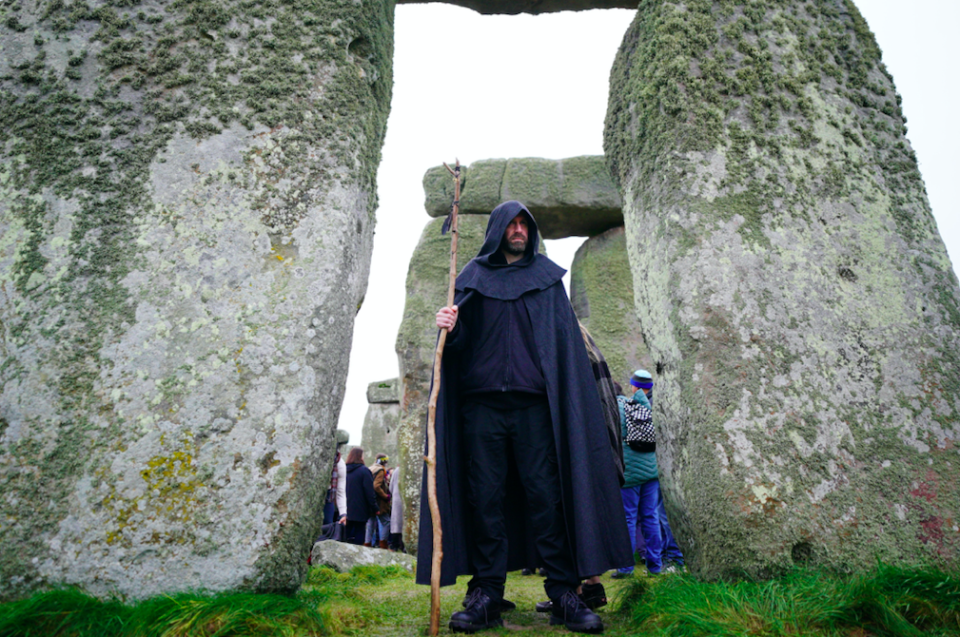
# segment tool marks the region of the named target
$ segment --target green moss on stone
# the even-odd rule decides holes
[[[570,272],[570,289],[571,301],[579,319],[588,330],[605,357],[613,379],[625,386],[634,369],[652,367],[635,313],[632,277],[626,249],[626,238],[623,228],[615,228],[586,241],[576,253]]]
[[[525,158],[508,160],[501,190],[501,195],[504,200],[517,200],[523,202],[542,202],[548,205],[555,205],[561,201],[562,191],[562,176],[559,163],[555,161],[546,159]]]
[[[29,468],[17,484],[5,482],[0,490],[19,493],[19,505],[0,505],[0,517],[19,520],[17,528],[3,534],[3,576],[33,577],[34,566],[18,563],[18,542],[36,543],[27,555],[42,555],[39,539],[67,510],[29,509],[25,502],[67,502],[66,493],[88,460],[124,425],[94,388],[109,365],[100,353],[135,321],[133,300],[122,280],[140,264],[137,221],[158,211],[150,183],[150,165],[164,162],[163,151],[176,135],[203,139],[238,124],[252,130],[270,130],[271,143],[245,153],[246,169],[232,177],[237,185],[256,185],[269,194],[256,201],[263,222],[276,233],[296,227],[310,200],[302,191],[282,192],[276,183],[296,173],[317,192],[341,188],[364,193],[367,219],[372,220],[377,207],[376,177],[392,92],[393,0],[292,0],[178,0],[160,8],[132,0],[92,6],[84,1],[44,0],[7,18],[0,38],[34,26],[36,51],[14,61],[14,72],[0,79],[0,146],[4,156],[0,194],[6,222],[27,238],[17,246],[15,263],[4,279],[39,312],[4,315],[6,352],[13,352],[40,338],[56,344],[38,363],[59,371],[50,377],[65,423],[28,423],[39,428],[63,427],[54,445],[34,446],[29,439],[4,451],[4,459]],[[284,527],[275,540],[291,564],[298,563],[317,533],[311,521]],[[56,236],[68,254],[64,270],[53,272],[42,248],[50,245],[62,220],[70,218],[68,236]],[[2,381],[11,383],[22,374],[23,359],[7,356]],[[93,431],[87,414],[109,421],[104,429]],[[272,584],[286,588],[303,573],[297,569],[285,582]],[[83,43],[62,55],[64,39]],[[310,152],[325,153],[320,161],[307,161]],[[256,165],[269,161],[270,171],[257,172]]]
[[[604,142],[609,166],[622,191],[637,302],[652,355],[662,369],[660,407],[669,420],[667,499],[675,498],[681,533],[696,542],[689,558],[704,574],[719,575],[742,567],[766,574],[792,564],[791,542],[815,545],[815,559],[829,564],[863,562],[862,546],[870,545],[877,555],[957,555],[955,536],[917,533],[918,520],[950,515],[956,481],[932,432],[912,423],[957,423],[957,404],[939,388],[956,385],[958,374],[948,369],[955,349],[960,292],[933,222],[914,154],[907,143],[900,102],[870,31],[852,2],[691,1],[683,3],[642,1],[613,67]],[[887,490],[873,488],[887,476],[883,467],[861,466],[875,449],[915,467],[925,459],[943,491],[916,516],[891,506],[913,507],[917,495],[901,481]],[[926,361],[910,379],[890,378],[895,348],[912,338],[908,359]],[[697,484],[705,473],[720,477],[721,486]],[[896,406],[897,390],[913,397]],[[714,502],[736,502],[724,513]],[[921,374],[926,390],[912,385]],[[810,511],[793,518],[787,511]]]

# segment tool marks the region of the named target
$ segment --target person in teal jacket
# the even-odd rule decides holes
[[[662,487],[659,493],[659,499],[658,512],[660,521],[661,535],[663,540],[662,547],[662,558],[665,570],[673,570],[673,566],[667,564],[671,562],[677,567],[682,569],[684,565],[684,558],[682,552],[676,542],[671,530],[665,509]],[[643,387],[642,389],[651,405],[653,401],[653,383],[652,378],[646,370],[637,370],[647,375],[643,377],[644,385],[649,384],[649,387]]]
[[[655,450],[649,451],[636,451],[624,443],[623,447],[624,469],[624,483],[621,492],[628,530],[631,540],[633,550],[636,551],[636,540],[635,529],[638,523],[646,546],[646,565],[649,572],[655,574],[660,573],[663,567],[663,536],[661,529],[659,512],[660,492],[658,470]],[[650,409],[651,405],[644,391],[645,388],[652,388],[652,378],[647,370],[637,370],[629,380],[635,392],[632,399]],[[628,398],[618,395],[622,438],[626,441],[627,435],[624,405]],[[631,576],[635,567],[619,568],[613,577],[619,578]]]

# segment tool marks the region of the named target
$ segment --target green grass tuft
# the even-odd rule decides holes
[[[389,566],[385,567],[366,565],[353,567],[348,573],[339,573],[328,567],[315,567],[309,572],[306,584],[313,587],[347,587],[351,588],[361,585],[378,584],[389,579],[413,579],[413,575],[400,566]]]
[[[189,593],[152,598],[129,606],[117,600],[101,600],[74,589],[64,589],[41,593],[20,601],[0,605],[0,637],[260,637],[267,635],[282,637],[312,637],[325,634],[322,616],[316,608],[317,596],[309,596],[304,599],[273,594],[233,593],[206,595]]]
[[[702,582],[690,575],[632,579],[622,588],[618,599],[620,612],[628,616],[634,627],[644,633],[674,637],[703,636],[887,635],[908,637],[926,635],[960,635],[960,575],[931,568],[907,568],[880,565],[873,571],[858,575],[834,575],[822,570],[802,569],[770,581]]]
[[[636,576],[625,580],[602,579],[613,602],[600,610],[608,637],[662,636],[827,637],[906,637],[919,636],[960,637],[960,573],[929,568],[902,568],[881,565],[864,574],[838,575],[823,569],[799,569],[774,580],[700,581],[690,574],[647,576],[639,568]],[[297,596],[252,593],[190,594],[157,597],[129,605],[114,599],[100,600],[73,589],[51,591],[0,606],[0,637],[317,637],[322,635],[376,637],[422,637],[428,624],[430,588],[416,585],[412,576],[400,567],[362,566],[343,574],[322,566],[311,569],[306,584]],[[525,637],[557,637],[571,634],[562,626],[550,626],[548,616],[534,611],[535,603],[545,598],[542,577],[509,574],[505,593],[518,607],[504,616],[506,626],[483,633],[492,637],[502,637],[521,631]],[[442,634],[448,634],[446,622],[451,613],[460,609],[467,578],[462,576],[457,585],[441,589]]]

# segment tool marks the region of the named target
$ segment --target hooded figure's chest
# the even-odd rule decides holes
[[[533,328],[523,297],[512,300],[500,300],[478,295],[477,300],[464,310],[464,318],[468,323],[468,330],[471,337],[467,350],[463,377],[465,391],[506,389],[504,390],[542,391],[544,379],[533,333]]]

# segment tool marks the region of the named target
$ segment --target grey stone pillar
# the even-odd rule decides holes
[[[409,264],[406,285],[407,293],[403,319],[396,339],[396,350],[399,361],[401,392],[401,421],[397,437],[402,480],[401,487],[404,504],[404,541],[409,551],[416,552],[418,539],[421,480],[426,437],[427,410],[437,334],[435,315],[438,309],[446,304],[450,257],[450,234],[440,235],[443,219],[434,219],[427,224]],[[459,217],[458,272],[478,252],[483,242],[488,215],[464,215]]]
[[[805,561],[845,568],[869,568],[877,558],[899,563],[933,559],[955,560],[960,542],[960,452],[960,289],[931,213],[895,89],[872,34],[852,2],[835,0],[813,3],[644,3],[625,37],[612,72],[604,149],[621,189],[638,314],[659,375],[654,417],[669,434],[657,451],[668,502],[675,504],[675,530],[696,572],[710,577],[741,569],[763,576]]]
[[[43,584],[79,584],[97,593],[118,592],[133,598],[186,589],[296,589],[303,576],[329,475],[356,311],[365,293],[377,201],[375,179],[392,92],[392,1],[245,4],[230,0],[187,3],[22,3],[8,9],[0,29],[0,354],[0,595],[18,594]]]
[[[570,274],[570,299],[577,317],[591,334],[606,359],[613,379],[623,387],[625,395],[631,395],[632,391],[628,384],[629,379],[635,369],[652,367],[635,309],[632,277],[626,247],[625,229],[621,226],[586,240],[575,255]]]
[[[368,408],[364,419],[361,442],[367,463],[372,465],[378,453],[385,453],[390,459],[390,465],[396,465],[399,460],[397,442],[397,433],[400,417],[400,399],[398,378],[369,383],[367,391]]]

